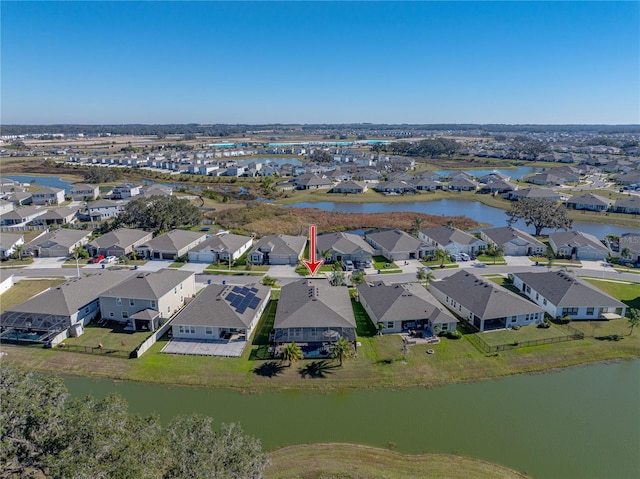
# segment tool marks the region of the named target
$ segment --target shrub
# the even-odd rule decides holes
[[[456,340],[461,338],[462,336],[459,332],[455,331],[447,331],[442,334],[445,338]]]
[[[512,326],[512,329],[515,330],[519,330],[520,328],[520,326],[519,325],[516,325]]]
[[[542,329],[546,329],[550,328],[550,323],[546,320],[537,324],[537,327]]]

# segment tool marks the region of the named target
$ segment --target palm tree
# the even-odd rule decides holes
[[[439,261],[440,261],[440,266],[443,267],[444,265],[444,261],[448,258],[448,254],[445,250],[439,249],[437,249],[434,254],[434,258]]]
[[[416,276],[419,281],[423,281],[425,282],[425,286],[428,286],[430,282],[434,280],[436,278],[435,277],[431,271],[426,268],[422,267],[417,269]]]
[[[630,308],[628,311],[628,321],[630,326],[630,330],[629,335],[631,335],[633,331],[634,328],[640,326],[640,310],[639,310],[635,308]]]
[[[487,250],[487,254],[493,257],[493,263],[495,266],[496,262],[496,258],[498,257],[502,257],[504,250],[501,246],[493,244],[489,246]]]
[[[17,259],[22,260],[22,252],[24,249],[24,245],[20,244],[20,245],[15,246],[13,254],[13,258],[19,260]]]
[[[415,235],[417,236],[423,224],[423,220],[416,216],[412,222],[412,229]]]
[[[295,362],[303,358],[304,356],[302,351],[300,347],[297,343],[293,342],[287,345],[282,351],[282,361],[289,361],[289,367]]]
[[[547,263],[547,267],[549,268],[549,271],[553,265],[553,263],[555,259],[555,255],[551,249],[549,249],[546,254],[546,257],[548,261]]]
[[[331,352],[333,357],[339,359],[339,365],[342,366],[344,359],[353,357],[354,352],[352,343],[348,339],[344,337],[340,337],[331,347]]]
[[[377,323],[378,335],[382,335],[383,331],[386,327],[384,323],[385,322],[379,322]]]

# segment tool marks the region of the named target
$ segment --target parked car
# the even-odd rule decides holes
[[[370,260],[366,260],[364,261],[364,265],[367,269],[368,268],[372,267],[372,262]]]
[[[470,256],[468,254],[464,253],[460,253],[459,255],[462,260],[464,261],[468,261],[470,260]]]
[[[462,256],[461,258],[460,254],[451,254],[450,257],[451,261],[455,262],[460,261],[462,260]]]
[[[110,263],[118,261],[116,256],[106,256],[108,257],[104,258],[103,263]]]
[[[346,271],[352,271],[354,270],[354,266],[353,261],[349,260],[345,260],[343,264],[343,269]]]
[[[99,263],[105,258],[104,255],[100,255],[96,257],[89,260],[89,263]]]

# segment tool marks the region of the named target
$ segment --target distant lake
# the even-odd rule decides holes
[[[39,186],[44,186],[57,188],[64,189],[67,193],[72,189],[72,184],[59,178],[44,176],[34,176],[12,175],[7,176],[3,175],[4,178],[6,178],[23,183],[29,184],[33,180],[35,180],[35,184]]]
[[[524,176],[542,171],[544,168],[527,166],[520,166],[516,168],[490,169],[475,169],[441,170],[437,170],[436,173],[445,176],[447,176],[452,173],[456,173],[461,171],[465,171],[477,177],[479,177],[496,172],[510,176],[512,180],[519,180]]]
[[[290,207],[307,208],[318,208],[329,211],[335,211],[347,213],[376,213],[415,212],[434,215],[449,216],[465,216],[482,223],[486,223],[495,227],[506,226],[507,215],[504,210],[489,206],[479,202],[459,199],[442,199],[433,201],[402,203],[352,203],[320,202],[316,203],[302,202],[290,205]],[[634,228],[594,223],[574,221],[574,229],[602,238],[607,234],[613,234],[620,235],[626,232],[640,232],[640,228]],[[532,234],[536,231],[532,227],[528,227],[520,220],[515,226]],[[546,229],[541,232],[547,234],[552,231]]]

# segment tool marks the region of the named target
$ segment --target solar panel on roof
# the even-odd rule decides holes
[[[258,306],[260,302],[260,298],[254,297],[249,304],[249,308],[254,309]]]
[[[236,296],[237,297],[231,302],[231,306],[235,308],[237,308],[240,304],[242,301],[242,297],[240,296]]]
[[[243,289],[239,286],[234,286],[232,290],[232,291],[236,293],[240,293],[242,290]]]
[[[238,296],[232,293],[229,293],[226,297],[227,300],[231,302],[232,301]]]
[[[252,292],[248,293],[245,297],[250,300],[254,298],[255,296]]]
[[[238,308],[237,309],[236,311],[240,314],[243,314],[246,310],[246,306],[243,306]]]
[[[251,291],[255,293],[257,293],[259,290],[257,288],[253,287],[249,289],[251,290]]]
[[[241,289],[241,293],[245,295],[249,293],[250,292],[249,288],[243,287]]]

